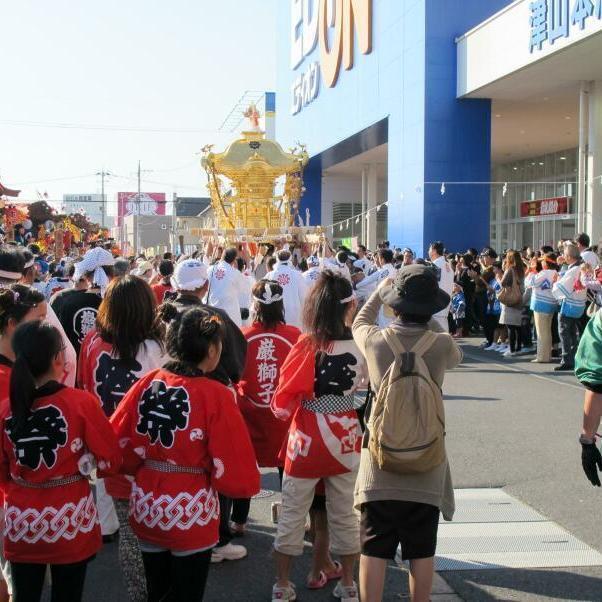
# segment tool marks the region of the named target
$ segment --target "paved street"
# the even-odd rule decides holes
[[[581,415],[582,391],[572,375],[552,373],[551,366],[531,364],[529,358],[507,361],[476,349],[476,338],[465,345],[465,362],[455,371],[447,376],[445,387],[449,455],[456,489],[499,487],[557,523],[581,540],[602,551],[601,491],[590,486],[581,472],[578,436]],[[442,573],[432,601],[441,602],[463,599],[468,601],[513,600],[529,602],[535,600],[602,601],[602,567],[583,568],[459,571]],[[250,551],[249,558],[241,562],[219,565],[212,569],[206,597],[207,602],[261,600],[268,599],[273,576],[270,548],[274,530],[269,517],[270,503],[277,499],[275,472],[264,476],[265,496],[253,503],[250,531],[243,541]],[[115,544],[106,548],[91,568],[85,600],[89,602],[119,602],[125,599],[115,553]],[[308,567],[309,552],[296,564],[293,575],[302,601],[331,600],[329,589],[317,593],[309,592],[302,587]],[[391,565],[388,576],[386,602],[406,598],[407,577],[403,570]],[[450,585],[460,598],[451,595]]]

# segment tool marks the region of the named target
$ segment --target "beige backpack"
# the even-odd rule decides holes
[[[427,472],[440,465],[445,459],[445,424],[443,400],[441,390],[432,379],[423,357],[438,337],[433,331],[426,331],[410,351],[406,351],[394,330],[387,328],[381,331],[386,342],[394,353],[395,359],[383,378],[377,395],[373,401],[367,426],[369,433],[369,451],[382,470],[402,474]]]

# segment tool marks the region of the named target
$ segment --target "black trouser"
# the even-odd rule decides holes
[[[552,341],[553,345],[556,345],[560,343],[559,331],[558,324],[558,320],[559,316],[558,312],[553,313],[552,326],[551,324],[552,332]]]
[[[522,342],[525,347],[533,347],[532,319],[532,311],[527,307],[523,307],[521,326]]]
[[[51,602],[80,602],[82,598],[87,566],[90,558],[77,563],[50,565],[52,582],[51,595]],[[12,602],[37,602],[41,599],[47,564],[11,562],[13,590]]]
[[[579,339],[579,332],[578,328],[579,322],[579,318],[572,318],[561,315],[559,317],[559,332],[562,349],[562,354],[561,363],[568,366],[573,367],[576,352],[578,347]]]
[[[483,291],[479,291],[475,293],[474,310],[475,308],[476,319],[481,326],[485,327],[485,323],[487,318],[486,311],[488,303],[487,291],[485,290]]]
[[[521,351],[522,347],[522,330],[521,326],[508,325],[510,344],[510,352],[517,352]]]
[[[232,499],[232,512],[231,517],[232,521],[238,524],[244,525],[247,521],[250,509],[250,498]],[[278,467],[280,485],[282,485],[283,473],[283,467]]]
[[[246,524],[248,517],[250,509],[250,498],[244,498],[242,499],[234,499],[232,503],[232,515],[231,517],[233,522],[242,525]]]
[[[219,494],[220,513],[219,536],[219,540],[218,545],[219,547],[227,545],[232,539],[232,534],[230,528],[230,517],[232,509],[232,499]]]
[[[489,345],[494,344],[494,338],[495,332],[498,327],[499,323],[499,314],[496,315],[492,314],[485,314],[484,319],[483,325],[486,338]]]
[[[143,552],[142,554],[145,570],[148,595],[148,602],[200,602],[203,598],[211,557],[211,549],[186,556],[173,556],[170,551],[156,552]]]

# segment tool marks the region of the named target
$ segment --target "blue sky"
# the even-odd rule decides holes
[[[245,90],[273,90],[275,83],[275,12],[277,0],[54,0],[20,0],[2,3],[0,10],[0,83],[0,178],[5,185],[23,188],[22,198],[35,198],[37,189],[59,199],[63,193],[100,192],[100,179],[94,176],[77,177],[104,169],[132,178],[140,158],[143,169],[155,170],[142,177],[168,185],[143,183],[144,190],[174,192],[187,196],[206,195],[197,152],[207,142],[222,148],[235,135],[217,133],[220,124]],[[122,126],[140,128],[202,130],[196,133],[151,133],[18,126],[6,124],[14,121]],[[106,181],[107,194],[135,189],[135,181],[116,177]]]

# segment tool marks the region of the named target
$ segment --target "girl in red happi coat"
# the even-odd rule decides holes
[[[0,404],[1,443],[0,448],[0,477],[5,493],[4,553],[10,562],[15,600],[21,602],[37,602],[41,597],[46,568],[50,563],[53,601],[72,602],[81,600],[87,564],[101,547],[101,538],[96,507],[87,478],[94,464],[108,473],[116,471],[121,463],[121,454],[112,430],[95,398],[86,392],[67,387],[59,383],[65,364],[64,347],[60,333],[55,327],[34,320],[18,327],[13,338],[14,361],[10,381],[10,399]]]
[[[145,568],[149,602],[171,599],[181,602],[195,602],[202,599],[211,558],[211,549],[218,543],[219,511],[218,492],[230,497],[250,497],[259,491],[259,473],[248,432],[236,404],[235,393],[224,385],[205,376],[216,368],[220,358],[224,328],[221,318],[200,307],[193,307],[181,313],[172,304],[164,304],[160,310],[162,318],[169,323],[166,339],[166,349],[173,361],[141,378],[129,391],[110,419],[124,452],[125,470],[135,476],[130,501],[130,523],[139,540]]]
[[[277,419],[272,412],[270,406],[278,381],[281,368],[292,347],[297,341],[301,333],[298,328],[285,324],[282,287],[276,281],[262,280],[254,285],[252,290],[253,304],[253,324],[242,331],[248,344],[245,369],[242,377],[238,384],[238,404],[247,425],[257,458],[259,467],[281,468],[284,463],[278,456],[288,432],[288,422]],[[250,508],[250,499],[239,499],[233,501],[232,526],[233,533],[243,535]]]
[[[111,416],[129,389],[145,374],[162,366],[168,358],[163,349],[162,332],[155,320],[156,301],[148,282],[133,276],[112,280],[107,289],[96,316],[96,328],[87,335],[82,344],[78,367],[78,378],[80,386],[95,396],[107,416]],[[128,513],[131,484],[124,475],[96,480],[96,497],[102,533],[105,539],[119,530],[119,560],[130,602],[143,602],[147,599],[142,558],[137,541],[129,525]]]
[[[19,284],[13,284],[8,288],[0,290],[0,401],[8,399],[9,391],[10,376],[14,359],[14,354],[12,348],[12,337],[18,325],[25,322],[39,319],[44,320],[46,316],[47,306],[44,295],[35,289]],[[0,543],[0,568],[1,572],[0,591],[0,602],[6,602],[12,592],[10,573],[10,566],[4,557],[1,542]],[[0,510],[0,529],[4,524],[4,513],[3,504]],[[0,491],[0,500],[4,499]]]
[[[320,480],[324,481],[331,551],[341,557],[341,579],[332,594],[346,602],[359,602],[357,587],[353,579],[354,566],[360,550],[358,519],[353,509],[353,492],[359,464],[361,445],[361,430],[354,403],[354,393],[363,381],[365,374],[365,360],[353,340],[350,328],[356,307],[351,283],[344,277],[327,270],[321,273],[305,302],[304,313],[304,326],[308,334],[301,337],[291,351],[281,371],[278,387],[272,401],[272,408],[277,417],[287,421],[292,417],[288,437],[283,449],[285,461],[282,489],[282,509],[278,523],[277,535],[274,543],[277,577],[272,596],[273,601],[296,600],[295,588],[288,580],[293,557],[302,555],[305,519],[314,499],[314,490]]]

